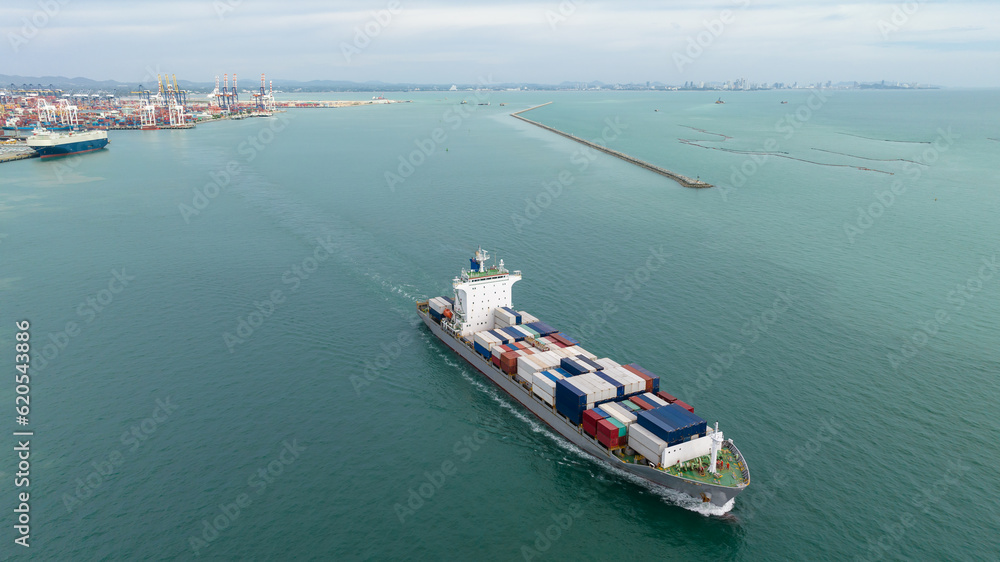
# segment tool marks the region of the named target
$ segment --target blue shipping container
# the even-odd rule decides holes
[[[519,342],[525,339],[525,335],[518,331],[512,328],[509,327],[500,329],[504,332],[516,342]]]
[[[650,413],[652,411],[641,411],[636,413],[637,417],[637,422],[640,426],[649,431],[671,446],[682,441],[680,432],[666,421]]]
[[[654,393],[659,392],[660,388],[660,377],[654,374],[642,367],[635,363],[627,364],[627,367],[632,368],[644,374],[652,379],[652,392]]]
[[[583,355],[577,355],[576,357],[578,361],[580,361],[591,367],[591,371],[595,372],[603,370],[604,368],[603,366],[590,359]]]
[[[474,350],[488,360],[491,356],[491,352],[487,349],[482,346],[477,342],[474,342]]]
[[[587,366],[571,358],[562,358],[560,362],[560,367],[572,376],[577,376],[587,372],[590,370]]]
[[[603,379],[616,387],[616,397],[623,397],[625,388],[623,383],[616,380],[612,377],[600,371],[595,373],[599,377]]]
[[[502,309],[511,314],[515,316],[515,324],[520,325],[522,322],[522,318],[520,314],[511,307],[501,307]]]
[[[540,321],[533,323],[525,324],[525,326],[534,330],[543,336],[547,336],[553,333],[555,333],[558,331],[545,323]]]
[[[582,413],[586,407],[586,393],[568,382],[568,379],[560,380],[556,383],[556,410],[568,418],[575,425],[579,425],[581,422]]]

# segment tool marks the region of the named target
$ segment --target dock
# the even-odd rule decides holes
[[[24,159],[40,157],[39,155],[35,150],[21,146],[14,150],[10,150],[6,149],[0,145],[0,163]]]
[[[635,165],[669,178],[685,187],[696,188],[704,188],[713,187],[712,184],[697,179],[693,179],[620,152],[556,129],[521,116],[520,114],[551,104],[553,102],[549,102],[535,106],[510,114],[511,116],[592,148],[618,158]]]

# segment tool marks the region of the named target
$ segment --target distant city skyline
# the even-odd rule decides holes
[[[952,87],[999,87],[1000,75],[1000,4],[986,1],[890,2],[815,1],[805,5],[788,0],[730,0],[708,3],[684,0],[679,2],[572,0],[507,4],[433,0],[414,6],[404,0],[326,3],[317,1],[276,4],[253,0],[146,1],[140,4],[99,0],[82,4],[65,0],[17,0],[0,6],[0,27],[5,49],[0,74],[28,76],[64,76],[137,83],[155,82],[156,74],[176,74],[179,80],[211,83],[216,75],[237,73],[250,87],[263,71],[276,80],[297,81],[324,80],[426,84],[599,82],[617,84],[725,82],[740,77],[759,83],[894,82]]]

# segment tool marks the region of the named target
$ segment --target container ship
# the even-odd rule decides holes
[[[107,130],[74,131],[56,133],[44,128],[38,127],[31,136],[27,138],[27,145],[39,153],[40,158],[46,158],[88,152],[103,149],[109,142]]]
[[[434,335],[560,435],[593,457],[657,485],[675,490],[698,500],[726,508],[751,480],[746,461],[731,439],[694,413],[694,408],[660,388],[660,377],[637,364],[620,364],[609,358],[601,358],[581,347],[578,341],[529,314],[512,309],[512,285],[521,279],[521,271],[507,271],[502,260],[488,266],[489,254],[480,248],[460,275],[453,280],[454,294],[417,302],[417,313]]]

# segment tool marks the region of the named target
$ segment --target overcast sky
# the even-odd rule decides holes
[[[185,80],[209,82],[217,75],[238,73],[248,88],[265,72],[277,81],[321,79],[429,83],[471,83],[490,75],[494,82],[560,83],[564,81],[645,82],[679,83],[744,78],[758,82],[874,81],[885,80],[956,86],[1000,86],[1000,1],[965,1],[879,2],[768,0],[724,0],[719,2],[558,0],[514,3],[436,0],[348,1],[180,0],[105,1],[65,0],[3,0],[0,4],[0,29],[5,43],[0,47],[0,74],[31,76],[56,75],[141,82],[158,73],[172,73]]]

